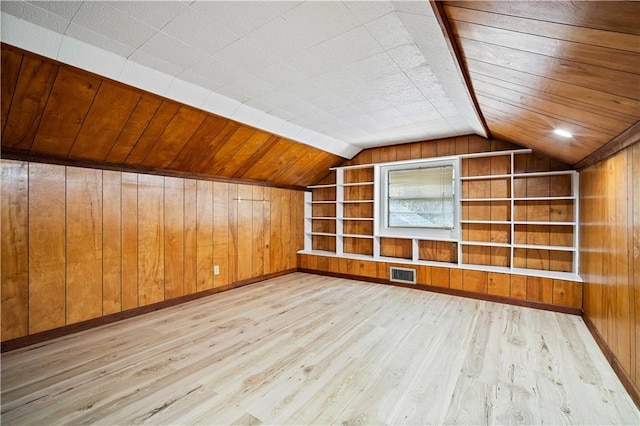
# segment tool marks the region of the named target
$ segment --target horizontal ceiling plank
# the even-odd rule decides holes
[[[600,121],[607,122],[612,119],[612,123],[617,123],[614,127],[621,123],[628,125],[635,123],[638,120],[634,117],[626,114],[621,114],[595,105],[578,100],[548,92],[513,83],[499,78],[478,73],[473,73],[474,86],[478,82],[488,83],[497,87],[503,90],[508,90],[537,98],[565,106],[568,109],[574,110],[578,113],[586,112],[585,113],[598,116]]]
[[[626,97],[614,95],[590,88],[579,86],[570,82],[565,82],[531,74],[524,71],[515,70],[490,63],[468,59],[467,63],[473,76],[481,75],[494,77],[510,83],[517,84],[535,90],[553,94],[615,112],[635,117],[640,115],[640,101]]]
[[[457,37],[488,43],[512,49],[579,63],[637,74],[640,70],[640,53],[607,48],[557,39],[550,36],[544,37],[458,21],[453,21],[452,26]]]
[[[488,12],[461,7],[444,6],[447,13],[451,20],[473,23],[523,33],[553,38],[591,45],[637,53],[640,47],[640,36],[636,35],[595,29],[519,17]]]
[[[527,52],[469,39],[461,38],[464,54],[467,58],[535,75],[569,83],[636,100],[640,99],[640,75],[555,58],[543,55]]]
[[[631,34],[640,35],[640,26],[638,26],[637,18],[640,14],[640,3],[632,1],[503,1],[448,1],[447,5],[458,7],[463,7],[499,14],[564,24],[581,27]]]
[[[474,80],[474,87],[479,96],[487,97],[493,99],[537,113],[549,116],[557,119],[563,121],[606,134],[612,137],[617,135],[619,131],[627,126],[625,122],[620,122],[605,118],[600,115],[573,108],[547,100],[506,89],[494,85],[490,83]]]

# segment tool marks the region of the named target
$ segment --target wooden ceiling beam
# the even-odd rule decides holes
[[[640,141],[640,120],[594,152],[582,160],[574,164],[573,167],[578,170],[581,170],[591,166],[607,158]]]

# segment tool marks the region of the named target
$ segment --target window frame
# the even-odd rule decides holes
[[[378,164],[374,166],[374,228],[375,236],[385,237],[412,238],[435,240],[458,241],[460,231],[460,157],[443,157]],[[388,212],[388,179],[389,171],[404,170],[420,168],[433,168],[452,165],[454,177],[453,216],[453,228],[449,229],[421,227],[408,227],[388,226],[387,222]]]

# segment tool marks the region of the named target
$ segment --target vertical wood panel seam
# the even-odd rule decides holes
[[[141,94],[138,99],[135,105],[132,109],[128,117],[122,126],[118,134],[113,141],[106,155],[102,160],[105,161],[109,156],[110,155],[113,148],[119,139],[131,119],[138,107],[144,95],[145,94]]]
[[[33,146],[33,144],[38,135],[44,114],[47,108],[49,100],[50,100],[50,96],[57,80],[60,68],[60,64],[58,64],[54,75],[47,95],[47,99],[42,108],[42,113],[39,118],[35,131],[27,149],[30,153]]]
[[[20,59],[20,63],[18,67],[17,75],[16,80],[13,87],[11,100],[9,104],[9,108],[8,108],[6,117],[4,125],[2,127],[2,134],[4,135],[7,124],[9,120],[8,119],[10,115],[11,109],[13,105],[13,101],[15,98],[15,94],[18,83],[20,79],[20,71],[22,70],[22,66],[24,59],[24,54],[21,54]]]
[[[149,155],[154,149],[158,141],[166,131],[173,121],[178,113],[182,109],[182,105],[180,105],[173,114],[171,118],[167,123],[162,130],[154,140],[149,146],[149,149],[143,158],[141,159],[140,164],[146,164],[146,160]],[[130,153],[134,151],[135,146],[131,149]],[[149,123],[153,122],[153,117],[152,119]],[[139,138],[136,142],[136,146],[139,140]],[[157,112],[160,108],[157,108],[159,109],[155,111]],[[129,154],[127,158],[128,161]],[[154,116],[155,118],[155,113]]]
[[[95,94],[87,110],[82,118],[82,122],[75,135],[73,141],[64,157],[68,158],[76,142],[78,137],[82,131],[82,127],[83,129],[86,119],[90,112],[93,106],[103,84],[104,80],[100,80],[98,87],[95,92]]]

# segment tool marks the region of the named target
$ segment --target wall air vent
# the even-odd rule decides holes
[[[390,281],[408,284],[416,284],[416,271],[415,269],[396,267],[390,267]]]

